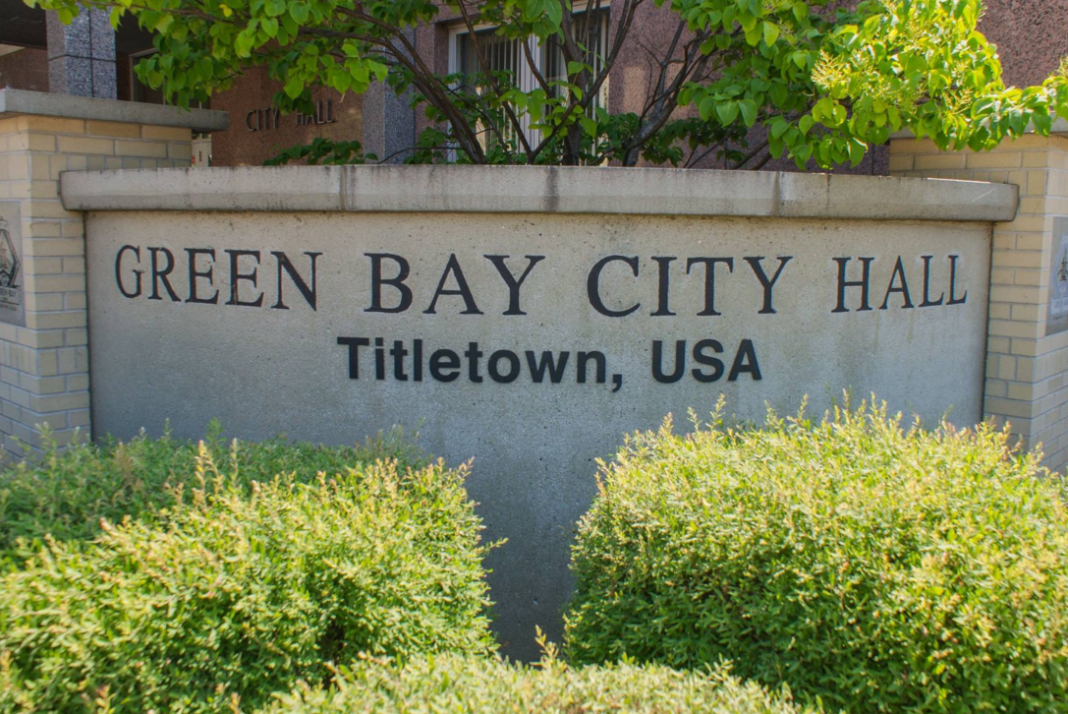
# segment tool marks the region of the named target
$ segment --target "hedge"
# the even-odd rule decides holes
[[[571,669],[554,660],[543,661],[540,667],[507,664],[498,659],[477,659],[452,655],[441,657],[413,659],[403,666],[371,661],[341,671],[334,688],[303,686],[270,706],[261,714],[580,714],[584,713],[669,714],[800,714],[803,710],[792,703],[787,694],[773,694],[754,684],[741,682],[722,669],[710,673],[681,672],[657,666],[611,665],[603,667],[591,666]]]
[[[659,432],[635,435],[600,474],[601,489],[594,506],[580,524],[572,561],[578,587],[565,622],[567,651],[576,662],[609,662],[624,656],[688,668],[729,658],[738,675],[771,685],[787,682],[798,697],[853,712],[1068,712],[1068,523],[1062,481],[1037,469],[1038,456],[1013,453],[1006,434],[986,425],[960,432],[945,424],[930,432],[888,416],[884,407],[836,410],[820,422],[770,417],[764,428],[727,430],[702,426],[689,436],[674,433],[669,422]]]
[[[0,472],[0,556],[15,555],[17,538],[40,539],[48,533],[58,540],[89,539],[99,534],[101,518],[116,524],[126,516],[145,517],[173,505],[176,491],[194,486],[198,442],[174,439],[169,432],[157,440],[142,435],[124,443],[110,438],[97,444],[79,443],[61,452],[46,440],[46,450],[40,461],[14,463]],[[230,482],[248,485],[252,480],[267,481],[279,473],[292,474],[300,482],[314,480],[319,472],[335,473],[346,468],[370,464],[381,457],[399,459],[400,467],[425,465],[426,460],[416,446],[397,429],[357,447],[332,447],[288,443],[281,437],[258,443],[234,441],[227,445],[218,422],[211,423],[205,443],[209,451],[218,455],[219,469]]]
[[[205,459],[195,481],[212,480],[213,486],[186,494],[163,522],[135,520],[108,525],[94,543],[54,542],[34,559],[0,577],[0,711],[212,712],[262,705],[273,691],[288,690],[295,680],[322,681],[331,676],[329,665],[353,660],[360,653],[405,658],[423,652],[489,653],[494,649],[485,611],[489,604],[481,561],[486,549],[479,541],[480,523],[462,486],[464,471],[449,471],[439,464],[401,474],[391,461],[342,472],[303,485],[290,476],[244,488],[215,477],[211,459]]]

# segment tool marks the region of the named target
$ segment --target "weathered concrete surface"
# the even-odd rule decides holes
[[[454,212],[616,214],[976,221],[1012,220],[1018,207],[1018,186],[970,181],[952,181],[766,172],[616,168],[379,165],[338,167],[318,166],[217,168],[210,171],[103,171],[73,172],[62,175],[62,197],[67,210],[182,210]]]
[[[133,102],[122,102],[105,99],[7,88],[0,90],[0,114],[19,114],[128,123],[150,124],[156,126],[186,127],[198,131],[212,131],[225,129],[229,123],[226,112],[200,109],[182,110],[174,107]]]
[[[575,523],[595,495],[594,459],[611,455],[626,431],[658,427],[665,414],[708,413],[721,393],[739,419],[761,420],[767,404],[792,412],[807,393],[820,410],[846,387],[863,396],[873,391],[899,409],[916,412],[931,424],[949,409],[955,423],[972,424],[981,416],[991,227],[985,223],[567,214],[267,212],[105,212],[88,214],[88,256],[94,433],[129,437],[143,427],[158,434],[167,418],[179,436],[196,437],[215,416],[236,436],[257,439],[283,432],[292,438],[337,443],[353,442],[395,423],[420,430],[422,446],[455,464],[475,458],[469,489],[488,525],[488,539],[509,539],[490,559],[498,630],[511,656],[535,656],[534,625],[560,636],[560,609],[569,593],[568,548]],[[411,304],[402,312],[375,312],[370,254],[392,254],[408,261]],[[570,353],[559,381],[533,379],[526,352]],[[861,279],[861,258],[870,258],[869,311],[861,311],[861,288],[847,287],[843,313],[838,308],[839,259],[848,258],[846,281]],[[522,282],[517,305],[495,262],[485,256],[509,256],[503,264],[517,283],[535,256],[542,256]],[[599,384],[595,357],[580,384],[577,352],[603,352],[607,370]],[[708,303],[705,262],[686,266],[691,258],[732,258],[716,265],[714,305]],[[459,368],[431,370],[431,354],[444,348],[456,352]],[[378,308],[397,309],[405,293],[383,281]],[[685,341],[686,367],[679,381],[669,383],[677,341]],[[366,338],[357,355],[358,378],[352,379],[349,347],[338,338]],[[788,256],[768,303],[753,262],[771,279]],[[272,251],[283,252],[309,289],[306,296]],[[382,257],[380,279],[397,277],[400,264]],[[421,382],[412,364],[415,340],[423,341]],[[383,339],[382,380],[376,378],[375,337]],[[653,353],[657,341],[663,344],[662,376],[654,374]],[[591,270],[612,255],[592,289],[603,305],[591,298]],[[490,357],[504,349],[515,354],[520,368],[513,382],[509,356]],[[461,295],[457,269],[447,269],[452,255],[471,294]],[[469,343],[478,343],[477,372],[470,372]],[[394,340],[408,351],[395,371]],[[667,278],[667,304],[661,302],[661,268]],[[700,355],[708,364],[695,364],[693,350],[704,339]],[[313,287],[309,253],[318,253]],[[238,273],[257,277],[233,280],[235,255]],[[197,285],[190,291],[190,256]]]

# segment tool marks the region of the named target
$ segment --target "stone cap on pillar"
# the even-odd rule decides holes
[[[1068,134],[1068,119],[1058,117],[1054,121],[1049,134],[1053,135]],[[915,135],[910,131],[906,129],[891,134],[890,139],[914,139]],[[1030,134],[1035,133],[1035,128],[1033,124],[1029,124],[1024,133]]]
[[[106,99],[83,97],[6,88],[0,90],[0,115],[30,115],[129,123],[188,128],[197,132],[224,131],[228,125],[228,115],[225,111],[197,109],[185,110],[170,106]]]

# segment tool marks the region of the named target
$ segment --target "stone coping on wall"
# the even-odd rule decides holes
[[[83,97],[6,88],[0,90],[0,115],[30,115],[175,127],[188,128],[198,132],[224,131],[228,125],[227,112],[201,109],[183,110],[175,107],[135,102]]]
[[[1068,119],[1057,117],[1053,122],[1050,131],[1051,134],[1068,134]],[[895,139],[914,140],[917,136],[910,130],[904,129],[891,134],[890,138]],[[1024,133],[1031,134],[1036,134],[1034,124],[1029,124]],[[1011,145],[1011,141],[1009,143],[1005,145]]]
[[[1013,220],[1019,203],[1017,186],[969,181],[792,173],[634,168],[430,166],[336,166],[236,167],[201,169],[154,169],[64,172],[61,176],[62,205],[71,211],[173,210],[180,211],[297,211],[618,214],[898,220],[1003,221]]]

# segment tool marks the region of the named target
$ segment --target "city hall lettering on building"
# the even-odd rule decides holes
[[[836,256],[826,261],[822,286],[791,279],[791,268],[807,259],[798,255],[685,256],[612,254],[598,257],[585,272],[585,283],[572,286],[587,311],[610,322],[643,312],[650,318],[674,318],[682,314],[707,320],[707,331],[675,339],[651,339],[645,346],[649,356],[649,379],[667,384],[688,380],[703,383],[763,380],[760,343],[748,334],[722,334],[715,323],[729,309],[747,313],[744,323],[755,326],[763,316],[777,314],[790,289],[821,290],[826,311],[833,315],[896,310],[950,309],[968,303],[967,285],[961,281],[961,255],[928,253],[914,255]],[[332,258],[321,251],[123,245],[114,254],[114,287],[122,297],[187,305],[319,311],[320,268]],[[509,349],[478,341],[447,345],[416,335],[336,335],[343,372],[351,380],[466,382],[603,385],[617,393],[628,375],[612,370],[612,356],[595,344],[576,345],[568,350],[544,350],[535,344]],[[429,316],[448,313],[473,319],[486,316],[487,295],[494,292],[501,318],[522,319],[541,312],[553,314],[560,306],[530,299],[530,287],[538,282],[539,274],[553,271],[554,256],[537,254],[442,254],[439,269],[415,276],[409,258],[397,252],[364,252],[350,278],[363,284],[364,300],[350,309],[383,316],[414,312]],[[725,304],[716,294],[731,281],[750,281],[759,288],[758,299],[749,304]],[[683,302],[672,288],[682,281],[696,281],[701,289],[689,293],[700,299]],[[652,301],[635,296],[635,286],[646,283]],[[478,283],[468,279],[473,270],[486,273]]]

